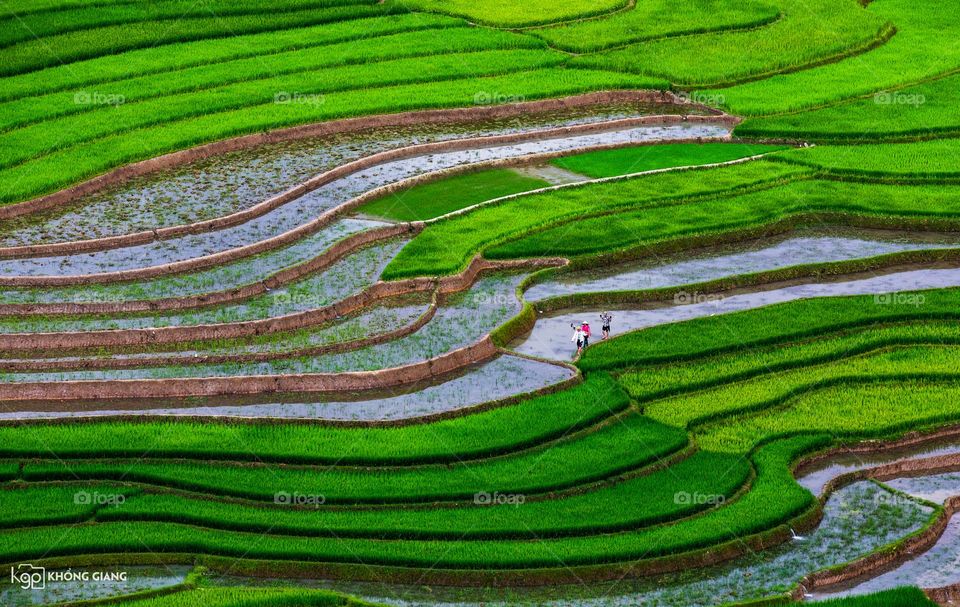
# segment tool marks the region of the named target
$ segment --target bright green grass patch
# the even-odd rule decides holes
[[[509,169],[495,169],[447,178],[398,192],[360,207],[357,213],[376,217],[404,221],[413,221],[430,219],[492,199],[549,186],[548,182],[526,176]],[[658,169],[725,162],[783,149],[787,147],[759,144],[716,143],[712,144],[669,144],[623,148],[591,152],[558,158],[551,161],[552,165],[593,178],[602,178]]]
[[[161,44],[238,35],[313,25],[387,14],[392,12],[380,5],[359,5],[283,12],[263,11],[250,15],[211,16],[208,11],[205,16],[191,19],[160,21],[147,21],[106,26],[31,39],[0,50],[0,75],[13,75],[80,60]]]
[[[960,351],[956,346],[938,346],[934,336],[932,345],[900,346],[861,355],[844,357],[822,364],[762,375],[756,378],[724,385],[694,393],[652,402],[643,407],[645,414],[665,423],[682,427],[694,426],[707,420],[736,415],[751,411],[770,409],[784,403],[794,396],[814,391],[823,386],[886,379],[901,379],[920,373],[927,375],[948,376],[956,374]],[[960,342],[954,334],[953,342]]]
[[[729,194],[733,192],[759,187],[769,187],[780,181],[803,175],[804,171],[788,170],[785,164],[760,161],[718,168],[663,173],[613,182],[586,185],[519,197],[504,204],[489,205],[429,226],[402,249],[382,274],[385,279],[407,278],[411,276],[453,274],[465,267],[474,255],[508,239],[518,237],[533,230],[572,220],[583,222],[586,215],[622,209],[662,206],[660,211],[680,221],[677,215],[678,203],[691,197]],[[582,237],[582,231],[579,237],[572,233],[567,238]],[[548,255],[558,253],[555,247]]]
[[[269,78],[351,64],[363,64],[407,58],[502,49],[541,48],[543,43],[533,38],[483,29],[460,27],[440,35],[425,36],[421,30],[367,38],[227,61],[164,72],[162,77],[152,74],[102,83],[93,90],[76,89],[25,98],[0,104],[0,130],[66,115],[105,109],[102,104],[76,102],[96,97],[122,99],[124,104],[180,93],[196,94],[204,90],[232,83],[262,80],[267,90],[280,90],[280,86],[271,88]],[[389,63],[397,69],[402,69],[402,64]],[[200,96],[196,103],[206,103]],[[429,63],[424,63],[424,69],[429,69]]]
[[[358,208],[357,213],[364,215],[400,221],[420,221],[430,219],[492,199],[549,186],[546,181],[526,176],[509,169],[493,169],[451,177],[396,192],[377,200],[372,201]]]
[[[528,99],[559,96],[606,88],[656,88],[648,78],[645,83],[632,76],[609,73],[553,68],[514,72],[516,64],[490,65],[480,61],[475,68],[488,72],[502,70],[506,75],[478,77],[432,82],[429,74],[420,74],[412,67],[409,76],[426,80],[420,83],[354,90],[324,94],[321,103],[275,103],[272,98],[269,102],[225,111],[207,113],[190,118],[125,132],[71,146],[68,139],[61,142],[64,149],[0,172],[0,202],[14,202],[67,185],[126,163],[153,157],[166,152],[236,135],[344,117],[404,111],[432,107],[458,107],[472,104],[479,91],[514,91]],[[182,111],[197,113],[196,100],[188,94],[181,97]],[[95,123],[87,124],[86,137],[99,130],[114,130]],[[458,66],[448,58],[440,57],[432,59],[449,62],[444,69],[457,74]],[[161,103],[156,118],[178,111]],[[249,83],[253,95],[263,96],[262,83]],[[309,96],[311,92],[294,83],[297,90]],[[145,118],[132,115],[130,121],[142,122]],[[544,53],[542,60],[555,61]],[[384,64],[369,67],[384,70]],[[387,70],[381,76],[393,77]],[[94,111],[84,115],[99,115]],[[12,150],[7,156],[17,156]],[[232,85],[243,89],[244,84]],[[49,134],[44,136],[49,144]]]
[[[171,462],[124,462],[117,464],[82,462],[68,464],[62,461],[26,465],[24,478],[31,480],[105,479],[135,481],[201,492],[270,501],[279,493],[324,495],[328,504],[427,502],[438,500],[469,500],[480,491],[528,494],[564,489],[595,481],[647,465],[683,447],[687,442],[686,433],[678,428],[668,427],[645,416],[630,414],[615,420],[607,425],[578,434],[572,432],[559,441],[538,449],[524,451],[512,456],[436,466],[387,470],[380,468],[361,469],[336,467],[290,469],[279,467],[222,466]],[[458,452],[458,445],[440,443],[441,438],[438,434],[436,440],[452,455]]]
[[[736,453],[749,449],[758,443],[801,432],[827,432],[838,438],[858,438],[873,435],[886,435],[926,426],[954,421],[960,416],[956,406],[960,393],[960,384],[949,382],[908,381],[898,379],[874,384],[840,385],[802,394],[785,405],[756,414],[727,419],[703,428],[698,436],[699,444],[705,449]]]
[[[821,601],[814,603],[819,607],[935,607],[936,604],[929,600],[923,592],[917,588],[899,588],[874,594]]]
[[[534,538],[636,529],[673,520],[709,509],[712,504],[705,500],[677,499],[678,495],[716,496],[715,503],[728,498],[747,481],[751,468],[746,460],[737,456],[700,452],[670,468],[589,491],[548,500],[534,501],[525,496],[499,507],[477,504],[457,508],[356,510],[324,509],[317,511],[292,511],[288,509],[251,508],[243,505],[152,493],[132,499],[98,514],[98,520],[128,520],[176,522],[230,530],[309,536],[398,538],[403,537],[465,539],[504,537]],[[495,495],[491,487],[478,495]],[[502,490],[500,495],[519,495]]]
[[[178,524],[126,522],[106,522],[88,526],[38,528],[0,533],[0,559],[12,562],[28,560],[39,555],[53,556],[86,553],[179,552],[240,556],[251,559],[278,559],[460,569],[565,567],[649,559],[743,539],[747,535],[767,530],[809,510],[815,503],[814,497],[795,482],[788,467],[799,455],[830,443],[826,435],[796,437],[763,447],[751,457],[758,474],[750,492],[707,515],[688,518],[671,525],[656,526],[636,531],[580,537],[547,538],[534,542],[519,540],[478,540],[470,541],[341,539],[333,543],[326,539],[216,531]],[[609,504],[612,509],[624,504]]]
[[[745,143],[674,143],[603,150],[554,159],[551,164],[567,170],[594,178],[601,178],[666,168],[720,163],[785,149],[787,146],[781,146]]]
[[[429,462],[452,462],[505,453],[540,444],[591,425],[627,407],[630,399],[616,382],[604,374],[593,374],[581,384],[567,390],[465,417],[403,427],[369,428],[341,428],[304,424],[247,425],[188,422],[152,422],[148,423],[93,421],[74,424],[33,424],[0,427],[0,454],[7,457],[49,457],[52,446],[59,457],[141,457],[148,448],[151,457],[181,457],[185,458],[341,465],[415,464]]]
[[[855,57],[809,69],[781,75],[720,90],[705,92],[706,96],[721,95],[729,109],[737,115],[755,115],[788,112],[830,104],[847,99],[895,89],[956,70],[960,67],[960,46],[954,43],[960,35],[960,13],[952,5],[932,1],[896,0],[875,0],[867,5],[867,11],[892,22],[897,29],[896,35],[879,47]],[[816,116],[805,116],[806,126],[818,127],[822,125]],[[863,127],[869,127],[873,117],[863,116]],[[891,108],[877,107],[879,117]],[[871,108],[866,105],[861,108],[865,112]],[[899,107],[904,113],[911,108]]]
[[[825,59],[859,51],[881,39],[891,29],[887,20],[866,10],[854,0],[778,0],[777,5],[783,15],[782,19],[753,30],[715,33],[637,43],[617,50],[576,57],[572,61],[573,65],[631,72],[663,78],[683,87],[722,85],[799,68]]]
[[[714,0],[690,0],[679,4],[668,0],[652,0],[637,3],[630,9],[599,18],[533,30],[529,33],[544,39],[553,47],[573,52],[587,53],[652,39],[758,26],[770,23],[781,15],[775,3],[750,0],[733,3]]]
[[[252,14],[262,12],[264,6],[255,0],[209,1],[201,5],[187,0],[165,0],[161,2],[139,3],[120,3],[37,13],[3,18],[0,22],[0,46],[6,46],[20,41],[107,25],[126,24],[147,21],[179,19],[194,19],[200,17]],[[271,3],[271,12],[279,13],[298,10],[316,9],[355,4],[368,4],[370,0],[278,0]]]
[[[29,486],[21,485],[0,487],[0,527],[9,528],[84,522],[93,519],[98,509],[102,507],[114,507],[137,494],[140,490],[127,487],[117,487],[104,484],[88,485],[77,484],[70,486]]]
[[[960,75],[954,75],[894,92],[883,92],[830,107],[793,114],[747,119],[734,131],[742,136],[777,137],[786,135],[809,140],[842,141],[872,141],[895,138],[929,138],[960,133]]]
[[[960,140],[949,139],[909,143],[848,146],[819,146],[791,150],[777,154],[774,158],[823,169],[831,173],[883,177],[895,177],[914,176],[926,178],[960,177],[960,164],[956,161],[960,155]]]
[[[145,48],[49,68],[35,72],[4,78],[0,99],[5,100],[16,99],[95,84],[185,69],[191,67],[253,57],[266,57],[273,54],[329,44],[412,31],[463,26],[462,21],[437,15],[417,14],[405,14],[352,20],[271,32],[164,45],[157,48]]]
[[[576,231],[562,225],[486,250],[485,256],[496,259],[541,257],[545,255],[584,256],[667,243],[681,238],[706,237],[750,229],[815,213],[831,213],[841,222],[846,215],[873,218],[877,221],[898,217],[918,223],[939,220],[955,221],[960,218],[960,187],[940,186],[896,186],[816,180],[791,183],[780,187],[735,197],[682,206],[682,214],[672,207],[658,207],[618,214],[615,222],[608,217],[589,218],[578,221]],[[410,249],[409,244],[400,253]]]
[[[508,49],[417,57],[359,64],[323,67],[302,72],[249,80],[189,92],[146,99],[137,103],[113,105],[101,103],[95,109],[34,123],[24,127],[0,133],[0,167],[8,167],[64,147],[164,123],[173,124],[192,117],[265,104],[276,107],[303,105],[326,106],[326,94],[344,91],[356,91],[378,86],[450,80],[470,76],[485,76],[555,66],[563,59],[558,54],[540,49]]]
[[[628,4],[628,0],[571,0],[567,2],[557,2],[553,0],[529,0],[519,3],[508,0],[393,0],[393,3],[409,9],[443,13],[467,18],[472,22],[501,27],[518,27],[553,23],[602,14],[622,8]]]
[[[931,310],[927,312],[929,318],[936,319],[897,321],[896,317],[877,318],[861,317],[855,307],[867,301],[846,299],[850,310],[848,327],[823,327],[816,336],[803,336],[794,341],[785,336],[785,341],[771,345],[751,345],[746,349],[723,353],[712,357],[701,356],[678,363],[645,368],[640,372],[626,372],[619,376],[619,380],[635,399],[642,403],[666,396],[710,388],[767,374],[814,365],[820,365],[886,348],[911,344],[960,344],[960,330],[955,323],[947,320],[951,310]],[[799,318],[804,321],[809,320],[800,307]],[[865,322],[885,323],[879,326],[861,325]],[[807,325],[796,325],[794,329],[805,330]],[[683,330],[677,337],[683,340]],[[620,364],[628,364],[627,358]],[[938,320],[942,313],[944,320]]]

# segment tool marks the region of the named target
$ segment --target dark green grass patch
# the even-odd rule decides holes
[[[567,223],[485,250],[485,256],[495,259],[512,259],[559,255],[569,257],[603,254],[646,247],[670,245],[678,241],[696,238],[706,241],[779,223],[811,221],[830,224],[860,223],[877,227],[911,224],[923,229],[939,224],[950,230],[960,217],[960,186],[896,186],[821,180],[807,180],[738,196],[676,207],[656,207],[577,221],[575,230]],[[412,245],[407,245],[392,263],[396,263]]]
[[[578,226],[585,222],[584,215],[648,207],[655,207],[675,221],[683,221],[678,211],[683,201],[697,197],[729,195],[734,192],[772,186],[783,181],[803,176],[809,169],[798,167],[791,169],[783,163],[761,161],[716,168],[663,173],[606,183],[592,184],[518,197],[504,204],[490,205],[430,225],[401,250],[383,273],[384,279],[394,279],[455,273],[463,269],[474,255],[497,243],[521,236],[532,231],[567,221],[578,221]],[[584,240],[583,231],[565,229],[570,240]],[[563,247],[551,246],[547,255],[563,254]],[[606,242],[592,241],[590,246],[605,247]],[[609,219],[605,217],[600,220],[609,224]]]
[[[874,594],[819,601],[814,604],[820,607],[935,607],[936,604],[929,600],[923,592],[916,588],[909,587],[895,589]]]
[[[107,522],[68,528],[56,526],[4,532],[0,532],[0,558],[8,562],[28,560],[39,555],[53,556],[102,553],[179,552],[268,559],[395,565],[418,567],[484,570],[591,565],[656,558],[729,542],[742,542],[744,537],[779,526],[810,510],[816,502],[813,496],[794,481],[789,466],[801,454],[830,442],[823,435],[793,438],[763,447],[752,458],[758,473],[751,492],[703,516],[690,517],[673,525],[657,526],[637,531],[581,537],[546,538],[535,542],[519,540],[479,540],[469,541],[341,539],[334,542],[324,539],[217,531],[171,523]]]
[[[745,143],[710,143],[704,144],[678,143],[622,148],[585,153],[553,160],[551,164],[567,170],[594,178],[601,178],[666,168],[720,163],[785,149],[786,146],[779,146]]]
[[[399,191],[359,207],[357,213],[370,216],[401,221],[420,221],[430,219],[495,198],[549,186],[547,182],[526,176],[509,169],[494,169],[451,177]]]
[[[98,513],[98,520],[129,520],[176,522],[227,530],[303,536],[454,539],[559,537],[636,529],[670,521],[706,510],[730,498],[748,479],[751,469],[747,461],[739,456],[700,452],[670,468],[582,493],[536,501],[521,493],[488,489],[475,495],[472,504],[455,508],[354,510],[328,509],[294,511],[289,509],[265,508],[152,493],[128,500],[116,508],[105,509]]]
[[[571,432],[555,443],[509,456],[426,467],[356,469],[333,465],[327,468],[286,468],[282,466],[243,466],[164,462],[128,462],[112,463],[55,461],[25,465],[23,477],[29,480],[103,479],[135,481],[201,492],[269,501],[281,493],[322,495],[329,504],[426,502],[437,500],[470,500],[479,492],[530,494],[570,488],[640,468],[671,454],[687,444],[686,431],[663,425],[645,416],[630,413],[598,428],[579,433]],[[459,446],[445,443],[439,434],[432,440],[453,456]]]

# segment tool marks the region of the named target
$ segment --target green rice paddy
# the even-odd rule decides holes
[[[727,125],[730,137],[588,146],[535,159],[456,168],[344,212],[410,226],[405,236],[365,245],[293,280],[288,274],[367,228],[314,233],[230,263],[122,282],[0,288],[0,383],[39,382],[42,397],[0,403],[0,563],[66,569],[167,564],[193,568],[182,584],[86,602],[140,607],[366,605],[362,598],[315,588],[312,579],[426,587],[562,587],[680,572],[690,582],[708,565],[788,545],[817,526],[824,504],[796,481],[793,470],[803,458],[834,448],[930,433],[960,424],[960,289],[806,299],[649,327],[598,339],[573,361],[553,361],[570,381],[465,410],[370,421],[156,417],[139,409],[297,402],[291,379],[319,374],[393,378],[391,394],[417,393],[425,387],[402,373],[434,369],[437,359],[497,344],[501,355],[551,317],[521,299],[525,285],[568,270],[615,272],[622,261],[651,263],[815,228],[908,232],[951,238],[960,230],[960,164],[957,152],[960,13],[950,3],[836,0],[546,1],[326,0],[237,1],[9,0],[0,13],[0,204],[9,209],[135,163],[226,139],[327,122],[389,114],[388,125],[288,149],[258,174],[255,147],[238,177],[219,165],[217,187],[278,194],[331,167],[321,151],[336,144],[338,158],[362,156],[370,141],[427,143],[489,128],[505,137],[549,124],[558,129],[647,114],[682,114],[669,126],[687,133],[698,120]],[[728,289],[772,290],[777,282],[845,281],[847,271],[895,272],[928,268],[956,271],[955,250],[791,268],[684,286],[722,298]],[[600,304],[671,308],[663,294],[629,283],[612,295],[579,293],[547,305],[576,308],[593,320]],[[148,388],[134,398],[110,400],[111,381],[175,383],[187,377],[218,386],[215,397],[158,401]],[[638,90],[672,94],[598,101],[596,110],[555,106],[548,115],[512,105],[589,93]],[[816,604],[856,607],[933,605],[922,590],[911,587]],[[786,571],[762,603],[719,593],[703,605],[793,604],[782,589],[796,589],[806,571]],[[458,126],[406,124],[402,137],[390,130],[402,112],[469,109]],[[46,244],[87,239],[49,215],[27,215]],[[157,178],[203,185],[209,165],[189,164]],[[58,391],[74,380],[91,383],[96,397],[65,402]],[[0,250],[0,277],[17,275],[12,257],[46,257],[46,253]],[[247,376],[271,377],[275,387],[250,395],[237,388]],[[139,225],[134,204],[114,227],[120,242]],[[143,203],[152,193],[140,181],[112,185]],[[644,596],[612,593],[597,605],[643,604]],[[99,208],[84,194],[68,208],[78,216]],[[459,282],[456,275],[484,263],[502,267]],[[348,403],[370,395],[340,388],[331,397]],[[180,326],[190,338],[165,340],[161,329]],[[58,349],[15,345],[56,337]],[[296,165],[295,182],[275,168],[285,162]],[[440,369],[428,382],[441,387],[452,374]],[[216,583],[234,574],[248,577],[236,587]],[[599,123],[598,137],[626,127]],[[434,156],[412,156],[429,173]],[[101,240],[94,249],[134,245]],[[138,336],[111,346],[114,333]],[[540,257],[564,268],[533,267]],[[290,321],[323,311],[323,320]],[[899,537],[878,549],[900,550]],[[382,301],[368,295],[395,287]],[[178,241],[153,233],[163,247]]]

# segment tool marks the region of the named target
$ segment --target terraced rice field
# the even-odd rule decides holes
[[[206,0],[8,0],[0,4],[0,583],[0,605],[259,606],[309,605],[666,607],[816,604],[850,607],[949,605],[960,596],[956,555],[960,498],[960,166],[957,112],[960,14],[951,3],[897,0],[506,1],[366,0]],[[594,330],[583,350],[570,335],[586,320]],[[601,336],[601,313],[612,314],[612,334]]]

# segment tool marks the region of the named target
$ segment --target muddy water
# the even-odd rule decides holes
[[[804,539],[718,567],[695,570],[643,580],[626,580],[609,584],[562,586],[540,589],[493,590],[392,586],[384,584],[336,584],[302,581],[302,585],[320,585],[360,596],[373,602],[399,606],[448,607],[467,607],[519,605],[535,605],[593,607],[705,607],[772,596],[789,591],[805,574],[861,557],[918,529],[931,519],[932,509],[910,501],[893,501],[890,493],[870,482],[861,482],[841,489],[828,500],[821,525]],[[224,584],[257,584],[256,580],[227,578],[215,581]],[[277,584],[289,585],[288,580]]]
[[[960,286],[960,269],[908,271],[844,282],[807,284],[725,297],[690,293],[680,299],[694,303],[647,310],[612,310],[614,335],[643,328],[720,314],[724,314],[807,298],[875,294],[885,294]],[[570,324],[588,321],[599,327],[598,310],[572,312],[563,312],[541,316],[530,334],[511,345],[512,349],[520,353],[558,360],[570,360],[576,352],[572,342]],[[894,305],[914,305],[920,299],[907,297],[900,299],[889,297],[877,301]]]
[[[407,241],[390,241],[380,243],[347,256],[320,272],[276,290],[234,304],[176,312],[108,317],[63,318],[59,317],[0,317],[0,333],[87,331],[209,324],[270,318],[323,307],[360,292],[378,281],[383,269]],[[101,291],[92,291],[81,301],[115,301],[110,297],[119,292],[112,287],[121,285],[108,285]],[[216,286],[203,283],[208,291]]]
[[[4,221],[0,227],[0,247],[99,238],[200,221],[245,209],[319,173],[365,156],[404,146],[461,138],[501,135],[654,114],[675,114],[687,108],[646,104],[631,104],[584,108],[474,124],[378,129],[364,132],[265,145],[252,150],[230,153],[146,177],[82,198],[71,206]]]
[[[212,404],[207,406],[186,405],[182,407],[163,407],[128,409],[102,404],[100,409],[93,409],[97,404],[72,408],[68,411],[5,411],[0,414],[0,419],[48,419],[62,417],[85,417],[133,414],[140,415],[222,416],[228,417],[302,419],[346,421],[391,421],[414,418],[457,410],[536,391],[573,377],[573,371],[564,367],[505,354],[485,364],[468,370],[457,377],[407,393],[371,396],[358,400],[307,400],[239,405]]]
[[[913,447],[898,449],[886,449],[882,453],[862,454],[837,454],[813,467],[806,468],[796,481],[816,495],[821,495],[827,482],[840,475],[882,465],[908,460],[960,453],[960,438],[951,438]]]
[[[816,593],[815,598],[829,598],[865,594],[908,585],[931,589],[960,583],[960,516],[954,516],[941,537],[931,549],[918,555],[894,569],[878,576],[848,587],[832,590],[828,593]],[[913,478],[897,479],[886,483],[892,487],[911,495],[940,504],[949,497],[960,495],[960,473],[948,473],[937,475]]]
[[[323,186],[268,213],[237,226],[140,245],[79,255],[0,260],[0,275],[9,276],[75,275],[105,273],[154,266],[212,254],[255,243],[277,236],[305,224],[318,216],[372,189],[425,173],[484,161],[523,157],[531,154],[570,151],[598,145],[666,141],[695,137],[723,137],[729,135],[729,128],[722,125],[685,125],[648,126],[498,146],[433,154],[390,162],[357,172]]]
[[[879,233],[861,236],[825,235],[812,235],[785,239],[772,245],[745,251],[723,252],[695,259],[655,264],[633,264],[561,275],[547,282],[534,285],[524,293],[524,298],[531,302],[557,296],[580,293],[652,289],[696,283],[742,274],[774,270],[797,265],[843,261],[878,256],[897,252],[952,247],[956,244],[906,236],[878,239]]]
[[[347,352],[316,356],[281,358],[263,362],[185,365],[145,368],[0,374],[0,381],[18,382],[123,379],[154,379],[176,377],[220,377],[244,375],[270,375],[312,373],[336,373],[350,371],[368,371],[401,366],[428,360],[474,343],[518,313],[521,305],[516,296],[516,288],[524,276],[516,274],[480,278],[468,291],[451,296],[438,310],[429,322],[414,333],[393,341]]]

